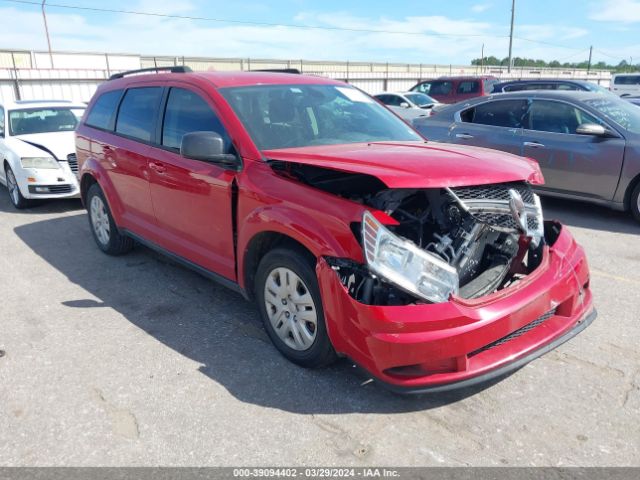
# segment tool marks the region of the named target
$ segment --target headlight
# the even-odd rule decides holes
[[[60,168],[59,164],[54,158],[50,157],[25,157],[21,158],[22,168],[28,168],[51,169],[56,169]]]
[[[443,302],[448,301],[450,295],[458,292],[459,282],[457,270],[439,258],[421,249],[411,242],[395,235],[380,223],[368,210],[363,216],[363,243],[365,255],[370,270],[399,287],[408,292],[432,302]]]

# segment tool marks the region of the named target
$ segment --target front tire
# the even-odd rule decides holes
[[[318,282],[312,263],[306,254],[299,248],[276,248],[265,255],[258,266],[255,287],[256,298],[266,331],[277,349],[288,359],[294,363],[307,368],[315,368],[328,365],[335,361],[337,357],[327,333]]]
[[[90,226],[95,241],[99,248],[105,253],[109,255],[120,255],[128,252],[133,248],[134,244],[132,239],[120,233],[110,211],[107,201],[99,185],[96,183],[91,186],[87,192],[86,201]]]
[[[637,222],[640,222],[640,182],[635,187],[631,194],[630,201],[630,209],[633,216]]]
[[[7,187],[9,193],[9,197],[12,204],[16,209],[24,209],[30,206],[31,202],[22,195],[19,188],[15,175],[10,167],[7,165],[5,169],[5,175]]]

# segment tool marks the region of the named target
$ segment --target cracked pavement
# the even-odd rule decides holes
[[[95,248],[85,215],[78,201],[54,202],[18,212],[9,205],[5,189],[0,186],[0,286],[0,350],[6,351],[0,362],[0,466],[145,466],[333,465],[456,466],[640,466],[640,353],[638,349],[640,297],[640,227],[624,214],[584,204],[544,199],[546,216],[563,220],[586,249],[592,270],[592,287],[600,317],[576,338],[501,381],[471,391],[420,398],[398,397],[369,382],[345,360],[325,370],[307,371],[286,362],[270,344],[253,307],[237,295],[142,247],[123,257],[109,258]]]

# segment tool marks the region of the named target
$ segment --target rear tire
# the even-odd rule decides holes
[[[299,248],[277,248],[267,253],[262,259],[257,269],[255,284],[255,294],[266,331],[277,349],[288,359],[298,365],[308,368],[319,368],[333,363],[337,357],[327,333],[321,298],[316,275],[312,262],[307,253]]]
[[[637,222],[640,222],[640,181],[635,187],[631,194],[630,201],[630,209],[633,216]]]
[[[18,186],[17,181],[11,167],[7,165],[5,168],[5,175],[7,187],[9,194],[9,198],[13,206],[17,209],[24,209],[30,206],[31,202],[22,195]]]
[[[109,255],[120,255],[128,252],[134,247],[134,240],[120,233],[111,213],[105,197],[99,185],[96,183],[89,188],[86,198],[86,202],[90,227],[95,241],[99,248],[105,253]]]

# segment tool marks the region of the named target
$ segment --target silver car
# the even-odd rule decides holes
[[[416,119],[413,123],[414,127],[429,140],[491,148],[538,160],[545,178],[545,185],[539,189],[542,194],[587,201],[608,206],[617,210],[630,210],[636,220],[640,221],[640,110],[635,105],[610,95],[588,92],[528,91],[493,95],[458,103],[440,110],[432,117]]]
[[[388,92],[374,95],[374,97],[390,109],[404,120],[410,122],[417,118],[429,116],[432,108],[441,103],[424,93],[414,92],[392,93]]]

